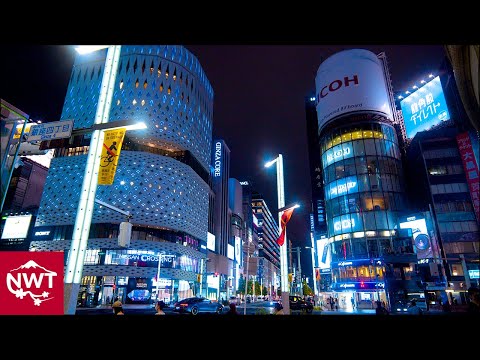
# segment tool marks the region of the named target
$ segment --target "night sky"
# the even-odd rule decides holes
[[[322,60],[339,51],[352,48],[365,48],[375,53],[386,52],[395,92],[405,91],[431,72],[435,73],[446,56],[441,45],[300,45],[196,45],[186,46],[199,60],[214,90],[214,104],[213,133],[214,139],[224,139],[231,151],[231,163],[230,176],[239,180],[250,179],[256,190],[263,194],[272,213],[277,205],[275,168],[265,169],[263,164],[280,153],[284,156],[285,200],[287,205],[298,201],[303,206],[295,211],[287,227],[288,238],[296,245],[310,245],[308,216],[311,198],[311,189],[309,176],[304,99],[314,90],[316,73]],[[35,120],[59,121],[75,54],[74,46],[46,46],[1,45],[2,63],[0,70],[0,97],[28,114]]]

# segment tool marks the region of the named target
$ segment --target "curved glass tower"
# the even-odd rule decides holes
[[[334,54],[320,65],[316,79],[318,124],[329,245],[323,255],[326,260],[331,251],[332,287],[341,307],[347,308],[352,303],[357,304],[364,303],[370,308],[373,300],[388,300],[385,291],[384,265],[381,259],[382,255],[390,253],[397,223],[398,212],[405,210],[401,156],[397,136],[393,124],[391,105],[383,62],[374,54],[364,49],[353,49]]]

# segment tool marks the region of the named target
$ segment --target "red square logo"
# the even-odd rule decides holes
[[[0,253],[0,315],[64,315],[64,252],[34,252],[9,251]]]

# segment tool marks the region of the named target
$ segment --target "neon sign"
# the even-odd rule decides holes
[[[353,157],[353,151],[351,142],[347,143],[344,143],[340,145],[335,146],[331,149],[327,150],[322,156],[323,162],[323,167],[325,168],[329,165],[335,162],[345,159]]]
[[[345,229],[355,227],[355,221],[352,217],[351,219],[346,219],[337,221],[334,223],[334,227],[335,231],[341,231],[343,227]]]
[[[222,145],[221,142],[217,142],[215,146],[215,153],[214,172],[214,177],[220,177],[221,173],[221,149]]]

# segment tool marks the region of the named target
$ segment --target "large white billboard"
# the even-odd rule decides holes
[[[321,269],[326,269],[331,267],[331,254],[330,247],[328,241],[328,239],[321,239],[316,241],[317,245],[317,259],[318,267]]]
[[[331,56],[320,65],[315,79],[318,123],[319,130],[332,119],[346,113],[372,111],[380,112],[392,119],[392,114],[382,64],[375,54],[367,50],[361,49],[353,49],[340,52]]]
[[[32,215],[20,215],[18,216],[8,216],[6,220],[4,228],[2,234],[1,239],[23,239],[27,237]]]

